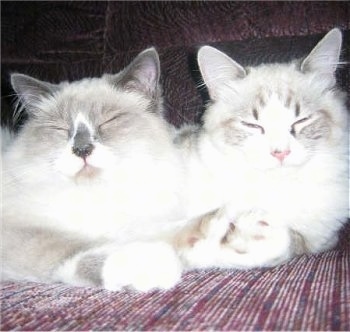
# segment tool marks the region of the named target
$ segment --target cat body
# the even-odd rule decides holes
[[[183,202],[181,197],[183,171],[180,157],[173,146],[168,125],[161,117],[162,103],[159,84],[159,60],[155,49],[148,49],[140,54],[129,66],[118,74],[55,85],[37,80],[25,75],[12,74],[12,84],[29,115],[29,119],[3,156],[2,242],[3,262],[3,278],[29,279],[47,281],[57,280],[79,285],[97,285],[112,289],[130,285],[143,290],[149,287],[167,285],[167,277],[157,273],[162,265],[167,267],[168,258],[175,256],[172,249],[164,243],[155,244],[152,240],[172,229],[183,216]],[[145,281],[133,281],[139,270],[148,270],[157,275]],[[176,265],[168,268],[175,273],[175,281],[179,278],[180,268]],[[152,257],[162,256],[161,263]],[[130,259],[125,248],[131,248]]]
[[[198,56],[199,66],[212,101],[205,111],[202,128],[185,128],[179,135],[179,146],[189,157],[189,179],[194,179],[191,196],[194,213],[213,210],[221,203],[223,208],[194,219],[187,231],[183,231],[178,239],[180,246],[186,244],[182,254],[188,265],[194,267],[222,266],[243,268],[259,266],[271,266],[285,261],[298,254],[308,252],[316,253],[333,247],[337,241],[337,234],[348,218],[348,112],[345,105],[345,94],[337,89],[334,75],[339,58],[341,43],[341,32],[335,28],[327,34],[304,60],[283,64],[265,64],[255,67],[244,68],[225,54],[209,46],[201,47]]]

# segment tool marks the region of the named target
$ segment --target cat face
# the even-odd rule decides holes
[[[306,162],[317,152],[326,151],[335,140],[346,124],[346,118],[343,104],[343,97],[334,89],[335,81],[334,74],[339,58],[341,43],[341,32],[335,28],[327,34],[301,63],[296,61],[288,64],[267,64],[245,69],[226,55],[211,47],[205,46],[200,49],[198,56],[199,66],[213,103],[207,110],[204,120],[205,127],[217,144],[228,154],[231,148],[241,151],[249,163],[255,167],[264,169],[280,167],[297,166]]]
[[[58,85],[43,82],[22,74],[13,74],[11,78],[13,87],[30,117],[19,136],[18,144],[22,145],[23,158],[45,162],[47,166],[68,177],[93,177],[104,171],[111,169],[120,162],[131,159],[141,151],[148,153],[152,146],[157,144],[155,137],[161,136],[164,125],[158,113],[162,110],[159,87],[159,60],[155,49],[148,49],[140,54],[127,68],[115,75],[105,75],[100,78],[90,78],[70,83],[64,82]]]

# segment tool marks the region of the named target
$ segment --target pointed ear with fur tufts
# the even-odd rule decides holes
[[[39,80],[27,75],[17,73],[11,74],[11,84],[13,88],[18,96],[19,100],[28,111],[30,108],[35,106],[43,98],[51,96],[59,89],[58,85],[53,84]]]
[[[121,72],[117,74],[112,76],[112,84],[116,85],[121,86],[126,89],[134,90],[140,92],[144,94],[148,97],[153,99],[158,97],[159,91],[160,67],[160,63],[158,54],[155,48],[152,47],[147,49],[142,52]]]
[[[229,81],[235,80],[246,77],[246,72],[244,68],[228,56],[222,52],[213,47],[209,46],[204,46],[199,49],[198,54],[198,63],[204,82],[207,86],[210,97],[212,100],[216,100],[218,96],[220,89]]]
[[[309,54],[303,61],[300,68],[303,73],[313,72],[321,76],[325,79],[327,79],[332,87],[335,83],[335,72],[339,63],[339,60],[342,42],[342,36],[341,32],[338,28],[334,28],[325,35],[318,43]]]

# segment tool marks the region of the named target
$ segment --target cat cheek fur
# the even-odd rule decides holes
[[[246,140],[242,148],[242,150],[248,163],[259,169],[268,169],[276,167],[280,165],[277,159],[272,157],[270,154],[270,149],[268,141],[259,134],[259,137],[254,135]]]
[[[97,142],[95,144],[94,142],[95,148],[93,152],[90,156],[89,156],[87,160],[89,164],[95,167],[106,170],[110,168],[118,162],[118,159],[116,155],[112,153],[111,149]]]
[[[57,171],[62,174],[69,177],[73,177],[84,165],[84,163],[83,159],[79,158],[74,155],[73,156],[71,144],[68,144],[65,149],[58,154],[53,163],[54,167],[54,170]]]

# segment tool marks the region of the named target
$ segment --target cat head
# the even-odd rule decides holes
[[[271,168],[285,166],[296,166],[304,163],[308,160],[318,151],[335,143],[346,127],[346,110],[344,104],[344,97],[336,88],[335,72],[338,65],[342,40],[340,29],[332,29],[302,61],[295,61],[288,63],[262,64],[258,66],[245,68],[220,51],[210,46],[203,46],[198,53],[198,61],[200,70],[212,101],[204,116],[204,127],[216,142],[229,154],[230,147],[241,150],[249,162],[259,168]]]
[[[44,160],[58,171],[68,176],[86,175],[90,177],[102,170],[113,166],[119,158],[135,155],[135,150],[147,150],[148,145],[157,144],[154,137],[162,134],[162,129],[165,125],[159,113],[162,112],[162,103],[159,83],[160,69],[158,54],[153,47],[142,52],[123,70],[116,74],[106,74],[99,78],[86,78],[78,81],[53,84],[39,80],[23,74],[12,74],[11,81],[13,88],[17,94],[23,109],[29,114],[29,118],[20,132],[18,143],[26,159],[34,158]]]

